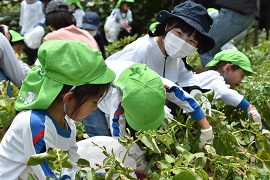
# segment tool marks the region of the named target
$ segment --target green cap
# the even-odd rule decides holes
[[[79,0],[66,0],[66,2],[68,2],[70,4],[76,4],[77,7],[81,9],[83,9],[83,8]]]
[[[117,5],[116,3],[116,8],[120,8],[120,6],[121,2],[125,2],[134,3],[134,0],[118,0]]]
[[[144,64],[135,63],[135,64],[131,66],[122,72],[118,79],[114,82],[114,86],[119,87],[123,92],[122,100],[121,104],[124,109],[125,118],[130,127],[137,131],[141,130],[156,129],[162,124],[165,115],[164,111],[165,97],[165,91],[163,83],[159,75]]]
[[[214,59],[207,64],[206,63],[206,67],[210,67],[215,66],[221,61],[224,61],[229,62],[235,65],[237,65],[244,70],[248,72],[253,73],[253,71],[251,68],[251,63],[249,59],[246,55],[241,52],[237,50],[229,49],[225,50],[224,50],[218,53],[214,56]]]
[[[41,65],[35,67],[30,70],[22,85],[17,99],[15,103],[15,109],[18,111],[29,109],[47,109],[61,91],[64,84],[74,86],[78,86],[86,84],[104,84],[112,82],[115,77],[115,73],[110,69],[107,66],[99,51],[91,48],[88,44],[82,42],[69,40],[49,40],[51,41],[46,41],[39,47],[38,54],[38,58],[41,64]]]
[[[152,23],[149,27],[149,29],[153,34],[156,29],[156,27],[159,23],[160,25],[160,22],[156,22]]]
[[[14,42],[23,41],[24,39],[24,37],[22,36],[17,32],[13,30],[9,30],[9,34],[10,32],[12,39],[11,37],[11,42],[14,43]]]

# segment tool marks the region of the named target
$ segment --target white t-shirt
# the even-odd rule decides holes
[[[20,18],[19,25],[21,28],[21,29],[20,33],[23,35],[33,30],[36,26],[41,25],[39,26],[44,26],[45,22],[44,4],[40,1],[38,0],[34,2],[28,2],[25,0],[24,0],[21,2],[20,13]]]
[[[36,179],[44,179],[48,176],[53,178],[55,176],[54,172],[50,169],[46,163],[35,166],[27,166],[27,162],[30,156],[44,152],[48,150],[48,148],[58,148],[65,151],[69,151],[71,160],[75,168],[71,170],[67,169],[63,170],[63,175],[67,175],[71,177],[75,176],[75,170],[77,167],[75,163],[78,159],[76,139],[76,128],[73,120],[69,119],[65,120],[68,126],[68,132],[60,128],[50,114],[44,110],[28,110],[21,112],[16,116],[1,142],[0,147],[0,179],[19,179],[17,178],[28,179],[28,172],[33,174]]]

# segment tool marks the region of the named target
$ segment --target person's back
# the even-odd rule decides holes
[[[20,29],[20,34],[24,35],[29,32],[33,30],[36,26],[42,26],[42,28],[45,24],[45,21],[44,6],[42,2],[38,0],[24,0],[21,2],[20,13],[20,19],[19,23],[21,30]]]
[[[75,40],[88,43],[90,47],[100,50],[97,43],[93,37],[86,31],[76,27],[76,22],[72,14],[72,9],[70,5],[66,2],[63,0],[52,0],[52,1],[48,3],[46,10],[46,24],[51,28],[52,32],[48,33],[43,39],[44,41],[51,40],[67,40],[67,39],[71,40]]]
[[[20,34],[24,36],[25,40],[24,51],[27,56],[27,62],[29,65],[33,65],[37,57],[37,52],[40,45],[42,41],[42,37],[43,37],[45,33],[44,29],[45,25],[45,20],[44,5],[41,1],[37,0],[24,0],[21,2],[20,11],[20,18],[19,22],[20,30]]]

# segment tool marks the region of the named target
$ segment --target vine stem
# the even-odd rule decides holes
[[[131,145],[128,147],[126,152],[122,160],[122,162],[123,164],[125,160],[131,147],[137,142],[140,140],[138,139],[134,141],[133,141]]]

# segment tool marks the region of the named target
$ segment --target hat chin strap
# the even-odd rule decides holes
[[[65,102],[63,106],[65,117],[65,118],[72,119],[67,113],[66,106]]]

